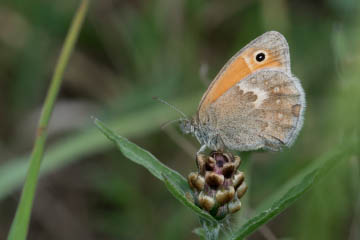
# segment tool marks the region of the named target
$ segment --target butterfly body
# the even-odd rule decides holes
[[[260,149],[264,149],[277,151],[286,146],[290,146],[294,141],[302,126],[305,106],[305,94],[299,80],[291,74],[289,48],[286,39],[278,32],[272,31],[263,34],[251,42],[232,57],[215,78],[202,98],[197,113],[191,121],[183,122],[182,127],[185,133],[192,133],[198,140],[202,146],[201,150],[207,147],[213,150],[222,150],[226,149],[245,151]]]

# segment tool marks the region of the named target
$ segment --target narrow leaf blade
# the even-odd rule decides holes
[[[272,205],[247,221],[239,230],[235,232],[232,238],[234,240],[240,240],[245,238],[271,219],[276,216],[290,206],[306,192],[317,182],[329,171],[336,166],[336,164],[340,162],[340,160],[347,159],[353,151],[354,143],[353,145],[349,144],[344,148],[340,148],[333,151],[323,157],[310,166],[310,168],[307,168],[301,173],[302,177],[296,176],[296,181],[289,180],[295,183],[289,187],[287,183],[285,187],[288,190],[281,189],[280,192],[285,192],[282,196],[278,197],[278,200],[273,201]]]
[[[47,138],[47,130],[62,81],[64,72],[67,66],[82,27],[89,5],[89,0],[82,0],[74,16],[70,27],[67,34],[50,83],[44,103],[37,128],[37,132],[28,167],[26,179],[23,187],[20,199],[7,239],[10,240],[21,240],[26,239],[28,232],[35,193],[38,182],[40,169],[42,163],[45,146]]]
[[[201,217],[213,223],[218,222],[212,216],[198,207],[192,202],[185,197],[185,192],[190,192],[191,190],[188,185],[184,177],[177,172],[169,168],[158,160],[158,159],[149,152],[141,148],[135,144],[131,142],[125,138],[116,134],[108,128],[100,120],[96,119],[94,121],[96,125],[102,132],[106,136],[117,145],[120,150],[127,158],[136,163],[144,167],[150,171],[154,176],[163,181],[168,189],[174,196],[177,199],[183,204],[188,207]]]
[[[96,125],[101,131],[101,132],[117,145],[119,149],[124,155],[126,157],[132,161],[144,167],[152,174],[160,180],[164,181],[163,174],[165,174],[174,181],[177,185],[181,186],[181,189],[185,191],[190,191],[187,182],[184,177],[177,172],[169,168],[158,160],[158,159],[149,152],[141,148],[135,144],[123,137],[118,135],[105,126],[104,123],[97,119],[94,120]]]

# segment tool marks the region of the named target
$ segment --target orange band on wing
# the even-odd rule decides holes
[[[241,55],[236,58],[215,81],[206,94],[205,98],[201,104],[201,108],[205,110],[209,103],[210,104],[214,102],[229,89],[246,77],[257,70],[265,68],[271,68],[284,67],[277,56],[273,56],[269,53],[265,62],[261,63],[256,63],[252,56],[256,49],[249,49]]]
[[[222,95],[234,85],[252,72],[248,66],[244,58],[242,57],[238,57],[237,59],[233,61],[227,69],[221,75],[214,83],[207,95],[202,104],[202,108],[203,107],[213,102],[217,99]]]

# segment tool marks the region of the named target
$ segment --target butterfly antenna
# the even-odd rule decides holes
[[[157,100],[166,105],[167,105],[183,116],[183,118],[188,119],[186,115],[184,113],[174,106],[170,104],[164,100],[158,97],[153,97],[154,100]]]
[[[170,120],[166,122],[161,125],[161,129],[164,129],[171,124],[175,122],[178,122],[184,120],[182,119],[176,119],[174,120]]]

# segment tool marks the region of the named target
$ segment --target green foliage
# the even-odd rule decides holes
[[[40,167],[42,161],[45,144],[47,136],[47,129],[54,106],[61,84],[63,78],[63,74],[68,62],[78,36],[89,5],[89,0],[83,0],[83,1],[75,15],[72,25],[69,30],[67,37],[52,79],[48,94],[45,101],[37,130],[37,134],[34,147],[30,159],[30,164],[20,200],[14,220],[11,226],[10,232],[8,236],[8,240],[21,240],[26,239],[29,226],[30,219],[34,196],[39,175]]]
[[[79,132],[60,141],[48,148],[44,161],[41,168],[41,174],[45,174],[66,166],[78,160],[85,154],[88,156],[105,150],[111,148],[111,143],[105,139],[96,129],[89,129]],[[160,126],[167,117],[177,117],[177,113],[169,110],[155,103],[154,105],[135,113],[131,113],[112,120],[109,124],[110,128],[115,128],[120,132],[127,136],[137,135],[141,133],[151,133]],[[8,162],[0,167],[0,200],[8,195],[21,184],[26,175],[28,161],[26,157],[21,157]],[[186,111],[193,107],[193,103],[194,99],[198,98],[200,94],[194,94],[178,99],[174,99],[175,105],[183,106]],[[152,122],[147,120],[152,118]],[[142,116],[140,119],[138,115]],[[133,128],[134,125],[138,127]]]
[[[213,217],[206,212],[197,207],[193,202],[186,198],[185,194],[186,192],[190,193],[191,191],[184,177],[174,170],[171,169],[164,165],[149,152],[132,143],[125,138],[120,136],[116,134],[105,126],[101,121],[95,119],[95,124],[103,133],[106,136],[117,145],[119,149],[127,158],[144,167],[152,173],[156,177],[160,180],[164,182],[169,191],[173,194],[173,196],[177,199],[183,204],[192,210],[202,218],[215,223],[216,221]]]
[[[91,115],[103,120],[110,129],[146,148],[166,165],[185,175],[194,170],[194,153],[199,147],[193,138],[159,127],[165,122],[179,117],[174,111],[151,100],[153,96],[162,97],[190,115],[195,113],[197,105],[211,80],[231,56],[248,42],[267,30],[277,30],[284,34],[289,42],[292,71],[301,81],[305,89],[307,104],[304,126],[294,146],[290,149],[276,153],[251,153],[240,167],[245,173],[249,189],[244,199],[242,210],[233,217],[233,232],[243,236],[258,229],[258,225],[271,220],[271,225],[261,225],[279,239],[314,239],[318,240],[359,239],[360,233],[356,228],[360,220],[359,189],[359,154],[351,150],[352,142],[347,140],[354,135],[359,137],[360,107],[359,1],[350,0],[344,1],[242,1],[177,1],[134,1],[92,1],[92,7],[65,76],[58,103],[66,111],[56,116],[49,132],[49,139],[39,174],[46,185],[40,189],[37,201],[46,204],[47,194],[57,200],[47,205],[59,204],[70,212],[79,225],[68,230],[73,239],[88,239],[81,229],[89,235],[117,239],[192,239],[191,230],[198,226],[197,217],[173,200],[173,195],[167,193],[157,179],[149,177],[147,170],[137,167],[121,155],[90,121]],[[26,177],[35,126],[32,119],[36,117],[46,93],[47,83],[54,66],[67,28],[79,1],[43,1],[3,0],[0,4],[1,26],[0,43],[0,230],[0,239],[5,239],[15,210],[17,194]],[[29,234],[29,240],[42,238],[62,238],[67,221],[57,208],[45,209],[36,208]],[[317,171],[325,159],[337,166],[324,176]],[[71,106],[79,103],[94,106],[91,110],[70,111]],[[175,182],[174,192],[181,199],[186,191]],[[247,239],[263,238],[261,229]],[[306,195],[301,193],[315,184]],[[340,165],[332,156],[339,156]],[[76,207],[80,201],[83,208]],[[205,232],[197,231],[202,237]],[[49,227],[52,221],[57,224]]]
[[[276,200],[276,195],[270,207],[250,219],[237,231],[233,234],[232,239],[237,240],[243,239],[255,231],[264,224],[290,206],[317,182],[324,177],[326,173],[336,166],[341,160],[348,159],[355,152],[354,150],[357,145],[352,142],[349,142],[327,154],[327,155],[314,161],[309,167],[305,169],[291,181],[292,185],[287,184],[280,190],[283,194]],[[117,145],[119,149],[127,158],[144,167],[151,172],[154,176],[163,181],[168,189],[174,197],[200,217],[216,225],[221,224],[221,222],[218,222],[207,213],[199,208],[191,201],[187,199],[185,192],[190,193],[191,189],[189,188],[185,179],[180,174],[164,165],[149,152],[132,143],[125,138],[118,135],[109,129],[100,121],[95,118],[95,123],[102,132],[106,136]],[[197,229],[196,232],[201,233]]]
[[[271,206],[262,211],[258,214],[247,221],[239,230],[234,233],[233,239],[239,240],[243,239],[274,217],[282,212],[296,201],[316,183],[324,177],[330,170],[334,168],[343,160],[349,160],[349,157],[356,152],[355,151],[357,144],[353,143],[347,143],[330,152],[321,158],[314,160],[312,164],[297,175],[293,180],[289,180],[290,186],[288,183],[278,191],[285,194],[281,195],[278,193],[274,196],[270,196],[271,201]]]

